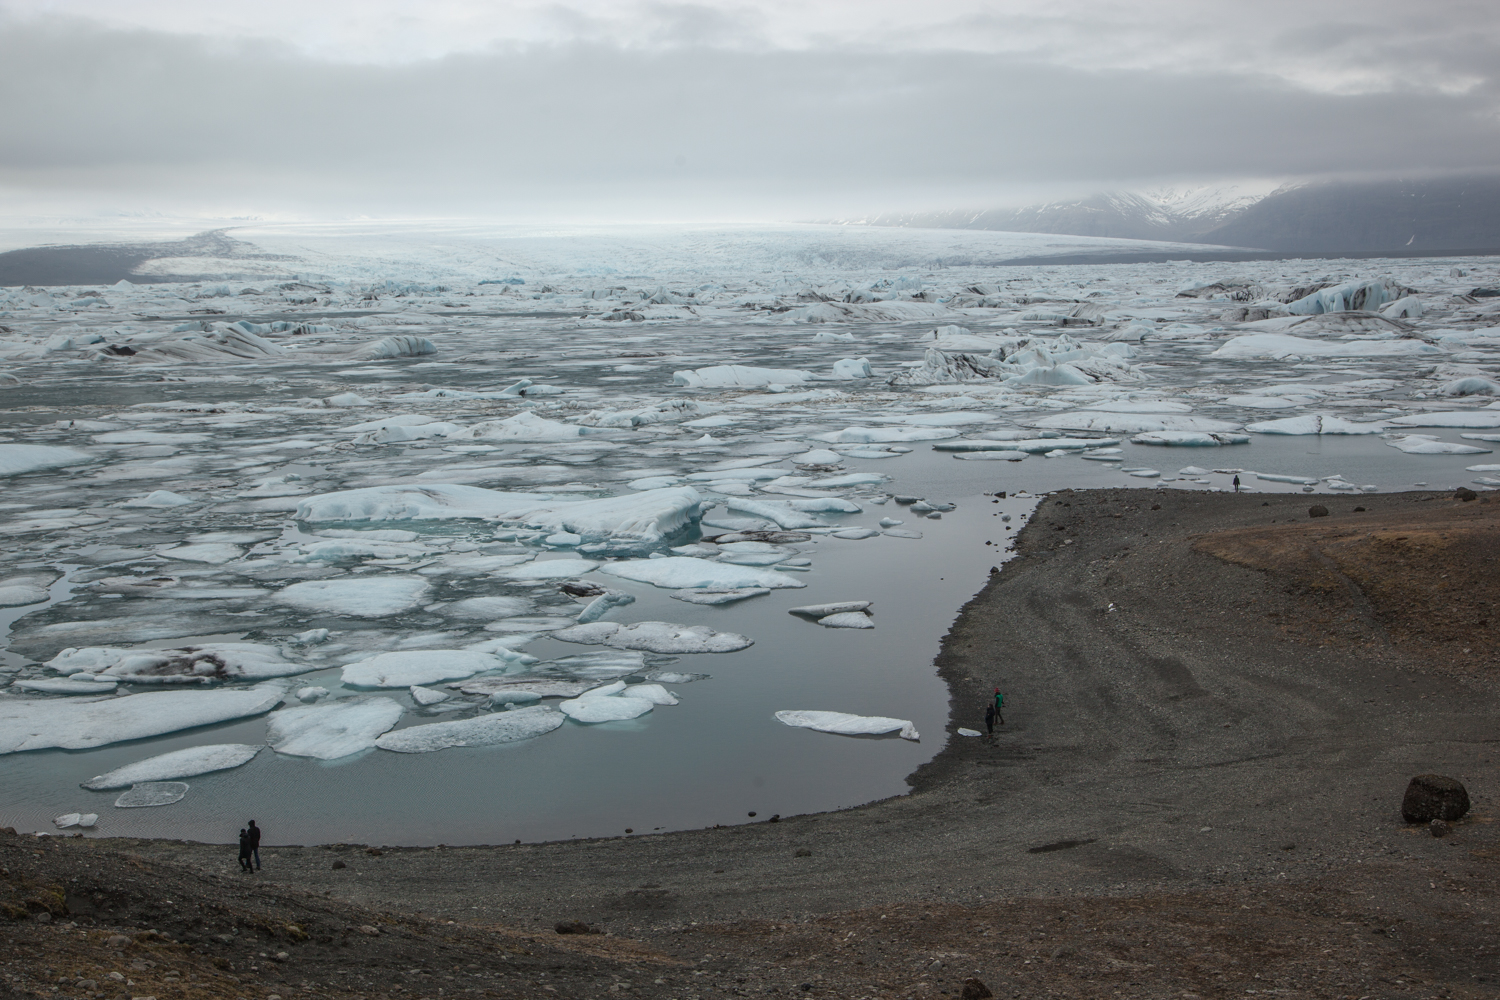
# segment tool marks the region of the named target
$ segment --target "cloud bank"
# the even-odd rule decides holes
[[[598,38],[599,19],[580,18],[570,38],[541,43],[508,41],[406,61],[357,61],[312,54],[286,40],[248,40],[235,32],[194,35],[52,17],[13,17],[0,28],[0,211],[43,205],[141,206],[210,214],[449,214],[544,218],[779,218],[963,204],[1007,204],[1028,196],[1184,179],[1485,170],[1500,161],[1500,121],[1495,82],[1455,53],[1452,79],[1422,81],[1421,60],[1407,52],[1376,87],[1322,87],[1252,67],[1129,65],[1085,66],[1027,51],[981,51],[972,46],[769,44],[766,12],[685,8],[657,18],[656,43],[630,44]],[[1308,61],[1315,43],[1299,34],[1283,45]],[[1349,29],[1323,45],[1341,51]]]

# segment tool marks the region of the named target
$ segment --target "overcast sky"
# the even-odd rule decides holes
[[[821,0],[685,3],[465,0],[0,0],[0,215],[106,210],[295,218],[431,214],[536,219],[796,219],[896,210],[1005,206],[1102,189],[1273,178],[1489,170],[1500,164],[1500,19],[1491,0],[1139,0]]]

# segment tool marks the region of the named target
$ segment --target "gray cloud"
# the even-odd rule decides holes
[[[1307,91],[1266,75],[1132,70],[1089,71],[978,52],[736,51],[702,45],[740,28],[733,16],[684,7],[671,22],[680,36],[670,49],[635,50],[602,44],[503,49],[386,67],[320,62],[270,44],[244,44],[56,21],[11,22],[0,36],[0,183],[16,197],[114,199],[116,204],[306,212],[517,214],[793,215],[1015,201],[1016,191],[1084,189],[1184,178],[1365,174],[1485,169],[1500,161],[1500,123],[1493,80],[1454,95],[1416,86],[1345,96]]]

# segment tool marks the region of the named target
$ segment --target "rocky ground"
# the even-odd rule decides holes
[[[1019,537],[1020,555],[965,608],[938,660],[954,698],[950,729],[976,727],[994,685],[1007,693],[1006,723],[995,739],[958,737],[912,778],[913,794],[848,811],[717,829],[570,843],[427,849],[268,846],[261,875],[238,875],[231,848],[174,842],[0,836],[0,900],[7,915],[0,996],[327,997],[793,995],[878,998],[962,996],[971,977],[1000,997],[1211,997],[1254,994],[1320,997],[1493,997],[1500,994],[1495,651],[1487,615],[1497,585],[1491,569],[1500,505],[1424,493],[1320,499],[1330,515],[1309,519],[1309,497],[1120,490],[1052,494]],[[1474,809],[1441,838],[1399,815],[1406,780],[1424,771],[1448,774],[1467,784]],[[601,933],[557,934],[558,921],[578,921]]]

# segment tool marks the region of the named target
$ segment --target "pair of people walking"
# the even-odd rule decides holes
[[[996,723],[1003,725],[1004,721],[1002,712],[1004,704],[1004,696],[998,687],[994,689],[994,698],[993,703],[988,705],[985,712],[985,721],[989,735],[993,738]]]
[[[258,850],[262,832],[253,819],[248,822],[248,828],[242,828],[239,833],[239,864],[242,871],[259,871],[261,866]]]

